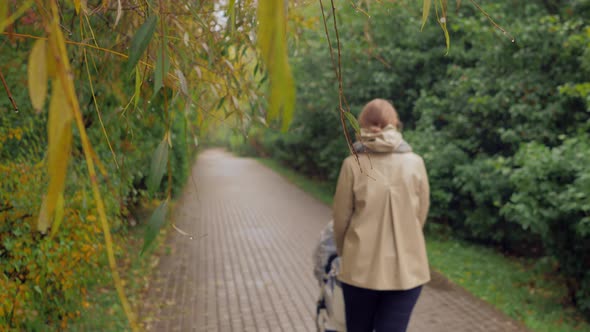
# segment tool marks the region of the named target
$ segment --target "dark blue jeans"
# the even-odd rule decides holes
[[[409,322],[412,311],[422,290],[422,286],[413,289],[402,291],[379,291],[356,287],[342,283],[343,292],[345,303],[347,332],[405,332]]]

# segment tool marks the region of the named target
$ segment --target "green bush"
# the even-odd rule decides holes
[[[343,88],[352,112],[357,115],[362,106],[371,99],[378,97],[392,100],[405,124],[404,136],[417,153],[424,157],[431,182],[431,220],[451,227],[456,234],[471,241],[499,247],[502,251],[528,256],[551,255],[558,259],[563,274],[569,278],[571,297],[582,310],[587,310],[590,300],[588,273],[588,203],[588,157],[576,154],[587,150],[586,132],[590,129],[590,47],[590,28],[584,19],[590,8],[585,1],[562,1],[492,2],[482,2],[483,8],[509,32],[504,34],[494,26],[475,8],[464,4],[450,15],[451,50],[445,55],[443,35],[439,27],[431,22],[420,32],[419,6],[415,4],[386,3],[374,4],[368,9],[370,18],[345,3],[338,6]],[[335,181],[342,159],[348,154],[338,114],[337,85],[321,20],[316,31],[304,33],[302,39],[307,46],[292,58],[298,88],[296,117],[290,131],[284,135],[270,129],[235,144],[257,146],[251,151],[273,157],[292,168],[313,178]],[[334,33],[330,38],[335,48]]]
[[[503,207],[502,212],[505,217],[520,225],[530,232],[539,236],[548,252],[558,258],[560,270],[568,277],[568,285],[572,298],[580,308],[590,313],[590,159],[590,140],[587,135],[565,139],[562,144],[554,148],[550,148],[538,143],[530,143],[522,147],[515,157],[516,168],[509,179],[516,188],[509,202]]]
[[[444,224],[451,225],[455,230],[464,229],[461,225],[464,218],[461,200],[455,195],[457,183],[454,179],[456,172],[456,168],[461,165],[466,164],[469,160],[465,152],[458,147],[452,142],[444,138],[444,135],[433,130],[426,130],[421,132],[415,131],[405,132],[404,136],[416,152],[420,153],[424,159],[426,165],[428,165],[428,174],[431,185],[431,198],[432,204],[429,213],[430,218]]]

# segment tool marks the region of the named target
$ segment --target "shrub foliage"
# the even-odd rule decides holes
[[[403,1],[359,8],[346,4],[337,7],[339,37],[341,43],[344,93],[354,115],[370,99],[378,97],[392,100],[405,124],[404,136],[426,162],[432,187],[431,221],[449,225],[460,237],[501,248],[505,251],[527,256],[552,255],[559,260],[559,269],[569,280],[570,300],[590,316],[590,153],[588,133],[590,126],[590,43],[590,27],[584,19],[590,9],[584,1],[482,1],[481,8],[503,27],[498,29],[481,10],[464,3],[448,15],[451,47],[447,55],[440,27],[428,23],[421,33],[418,6]],[[325,34],[314,30],[303,37],[307,47],[292,58],[298,90],[297,109],[291,132],[281,135],[271,130],[251,129],[248,140],[256,151],[273,157],[309,176],[335,181],[341,161],[348,153],[339,123],[337,86]],[[334,31],[329,29],[330,39],[337,49]]]

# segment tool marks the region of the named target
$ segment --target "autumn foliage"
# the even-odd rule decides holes
[[[132,306],[127,300],[117,265],[117,238],[121,239],[130,210],[142,200],[159,200],[163,202],[147,228],[145,250],[165,220],[170,201],[186,180],[191,160],[203,132],[228,119],[238,128],[252,120],[288,128],[295,94],[288,61],[286,36],[301,20],[294,19],[288,24],[287,8],[274,1],[203,1],[181,2],[166,0],[135,1],[127,0],[30,0],[0,2],[0,33],[2,90],[9,98],[0,98],[0,220],[0,287],[3,295],[0,301],[0,330],[11,328],[41,330],[51,327],[64,327],[78,315],[94,272],[108,266],[132,331],[138,328]],[[271,29],[257,29],[258,23]],[[295,10],[288,17],[298,17]]]

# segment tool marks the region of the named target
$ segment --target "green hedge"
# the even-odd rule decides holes
[[[524,145],[515,157],[516,168],[509,178],[515,189],[508,204],[503,206],[501,212],[508,219],[518,223],[525,229],[539,236],[548,252],[556,257],[560,263],[560,270],[568,277],[567,281],[572,297],[580,308],[590,312],[590,137],[583,135],[575,138],[565,139],[561,145],[551,148],[535,142]]]
[[[465,4],[450,16],[451,50],[445,55],[444,38],[439,27],[431,21],[421,33],[418,5],[391,3],[371,4],[370,18],[345,4],[338,7],[344,90],[353,113],[357,114],[365,102],[377,97],[392,99],[405,125],[404,137],[426,161],[432,188],[431,221],[450,225],[455,233],[468,240],[495,246],[504,251],[529,256],[552,255],[558,259],[560,271],[568,277],[571,299],[590,316],[590,181],[590,164],[587,132],[590,128],[590,47],[590,28],[584,19],[590,10],[584,1],[554,1],[501,2],[483,1],[482,7],[516,38],[515,42],[495,28],[479,11]],[[321,24],[317,31],[307,33],[302,38],[308,46],[292,59],[298,86],[297,114],[289,133],[282,134],[272,130],[252,129],[244,143],[257,147],[249,152],[268,155],[304,174],[334,182],[342,160],[348,153],[339,121],[336,85],[326,40]]]

